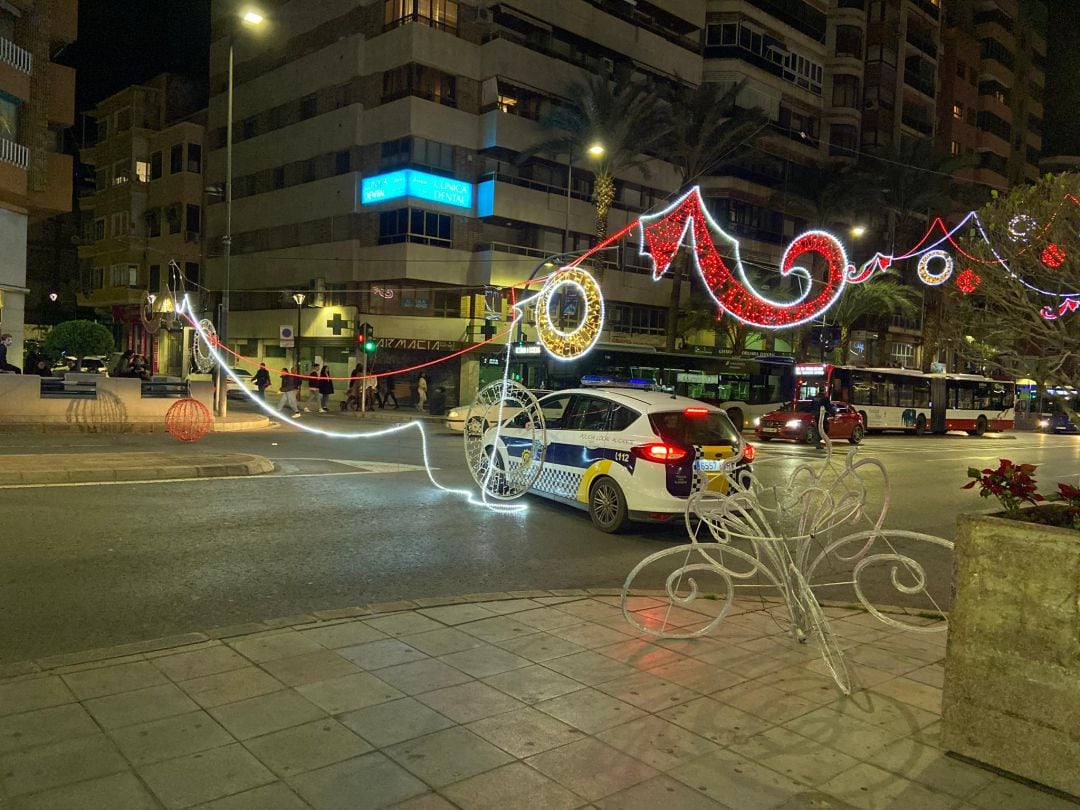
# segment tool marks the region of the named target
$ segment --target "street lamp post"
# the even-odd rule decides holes
[[[573,150],[571,149],[567,155],[567,162],[568,174],[565,213],[565,220],[563,241],[562,245],[563,253],[566,253],[569,249],[570,213],[570,208],[572,195],[573,161]],[[605,150],[604,146],[598,142],[594,142],[587,150],[588,154],[594,157],[602,156]]]
[[[231,282],[232,200],[234,88],[235,36],[230,34],[228,52],[227,79],[226,145],[226,170],[224,187],[225,197],[225,232],[222,239],[224,264],[224,279],[217,337],[221,345],[227,345]],[[227,375],[223,367],[219,364],[217,371],[216,412],[219,417],[225,417],[227,413]],[[264,15],[253,9],[248,9],[241,15],[241,22],[248,27],[256,27],[264,23]]]
[[[294,336],[294,345],[295,363],[298,374],[300,370],[300,343],[302,306],[306,298],[305,294],[301,292],[295,292],[292,297],[297,305],[297,327]]]

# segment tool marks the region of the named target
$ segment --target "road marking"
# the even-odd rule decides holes
[[[316,477],[334,477],[383,474],[399,472],[424,471],[422,466],[380,463],[381,469],[359,469],[341,472],[220,476],[213,476],[194,478],[154,479],[123,481],[65,482],[33,484],[10,484],[0,485],[0,490],[15,489],[141,485],[172,483],[197,483],[234,480],[277,481],[286,479]],[[369,466],[362,462],[354,462],[354,467]],[[431,470],[439,470],[435,466]]]

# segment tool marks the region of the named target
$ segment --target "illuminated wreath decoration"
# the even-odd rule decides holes
[[[545,283],[536,300],[536,323],[539,340],[550,353],[559,359],[570,360],[581,356],[590,350],[597,341],[603,328],[604,314],[603,296],[596,280],[589,272],[579,267],[565,269],[555,274]],[[573,287],[580,295],[584,303],[584,311],[580,322],[576,328],[565,332],[557,328],[552,321],[550,309],[554,294],[564,287]]]
[[[216,329],[208,318],[199,321],[199,328],[193,346],[193,357],[195,365],[200,373],[209,373],[214,365],[214,359],[207,341],[217,343]]]
[[[954,259],[949,253],[943,250],[930,250],[920,256],[917,267],[918,276],[927,286],[937,286],[946,282],[952,275],[954,268]],[[936,273],[932,272],[929,267],[931,261],[937,259],[943,262],[942,269]]]
[[[1010,239],[1014,242],[1025,242],[1031,239],[1038,229],[1038,223],[1032,216],[1025,214],[1020,214],[1010,219],[1007,227],[1007,231]]]
[[[500,380],[481,388],[466,416],[464,434],[466,460],[472,477],[486,494],[501,500],[510,500],[524,495],[534,484],[542,469],[546,446],[546,429],[542,411],[535,396],[519,383],[509,380]],[[503,445],[499,440],[500,425],[513,417],[516,435],[519,431],[524,435],[513,439],[516,447],[524,445],[520,456],[504,458],[497,450]]]

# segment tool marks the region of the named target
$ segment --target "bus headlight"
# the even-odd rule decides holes
[[[752,423],[755,428],[759,426],[760,426],[761,418],[759,417],[755,417],[757,418],[754,418]]]

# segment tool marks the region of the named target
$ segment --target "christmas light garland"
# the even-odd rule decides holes
[[[936,286],[944,283],[951,277],[954,267],[953,257],[947,252],[936,248],[921,255],[917,267],[917,272],[922,281],[929,286]],[[939,260],[943,262],[942,269],[936,273],[931,272],[929,268],[930,261]]]

